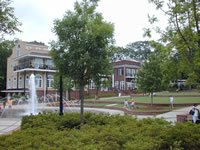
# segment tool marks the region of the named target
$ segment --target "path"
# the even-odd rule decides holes
[[[176,117],[177,115],[181,115],[188,114],[189,110],[193,107],[192,106],[190,107],[186,107],[181,109],[175,110],[173,110],[170,112],[165,113],[154,116],[144,115],[138,115],[134,117],[137,117],[138,119],[149,118],[147,117],[156,118],[162,118],[170,122],[175,123],[177,121]],[[0,135],[4,134],[8,134],[13,131],[19,129],[21,124],[21,119],[19,118],[0,118]],[[102,109],[98,108],[86,108],[83,110],[93,112],[105,113],[108,113],[113,115],[117,114],[124,115],[124,112],[119,110]],[[67,111],[72,112],[79,111],[79,108],[77,107],[70,107]],[[48,111],[49,110],[56,110],[57,108],[50,107],[46,107]],[[198,106],[198,109],[200,109],[200,106]]]

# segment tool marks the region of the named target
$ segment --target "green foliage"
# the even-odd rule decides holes
[[[162,0],[149,0],[149,2],[155,5],[157,9],[162,11],[168,19],[167,27],[163,30],[159,27],[152,26],[152,29],[145,29],[145,35],[150,36],[151,30],[156,29],[156,33],[160,33],[161,37],[160,41],[164,44],[170,53],[169,53],[167,58],[173,57],[166,62],[166,67],[171,67],[170,72],[173,72],[173,69],[176,73],[177,78],[177,74],[181,79],[186,78],[188,79],[188,85],[195,85],[199,83],[200,71],[199,69],[200,65],[200,31],[199,21],[200,15],[199,13],[200,9],[200,4],[198,0],[175,1],[167,0],[166,1]],[[149,20],[152,24],[158,19],[154,17],[156,16],[150,17],[149,15]]]
[[[160,65],[160,61],[159,57],[158,57],[154,54],[152,54],[149,58],[142,66],[138,73],[137,83],[138,85],[139,90],[143,91],[144,92],[150,92],[148,93],[156,92],[162,90],[162,74]]]
[[[19,23],[17,19],[14,15],[14,8],[9,6],[10,5],[12,1],[10,0],[1,0],[0,3],[0,36],[4,37],[3,36],[3,34],[14,34],[15,31],[21,31],[16,27],[22,23]]]
[[[4,40],[0,40],[0,65],[1,70],[0,71],[0,90],[4,90],[6,87],[6,81],[5,76],[6,78],[7,64],[7,58],[11,55],[12,51],[12,49],[14,46],[14,42],[12,41]]]
[[[79,126],[79,113],[69,113],[62,116],[52,113],[33,116],[27,116],[23,118],[21,131],[17,131],[10,135],[6,135],[0,136],[0,149],[14,149],[18,150],[25,149],[49,149],[54,150],[61,149],[59,150],[72,149],[101,149],[105,150],[116,149],[131,149],[150,150],[154,149],[158,150],[173,149],[198,149],[200,145],[199,139],[200,137],[200,130],[198,124],[186,123],[178,123],[174,125],[162,119],[148,119],[138,120],[129,115],[121,116],[117,115],[113,116],[102,114],[85,113],[85,123],[83,126]]]
[[[112,49],[108,46],[112,43],[113,32],[114,32],[113,24],[109,23],[105,21],[100,13],[94,12],[97,6],[98,0],[85,0],[79,3],[80,2],[76,1],[74,7],[74,11],[67,11],[62,19],[58,19],[54,21],[54,26],[53,31],[58,37],[58,41],[51,43],[52,50],[51,51],[51,55],[55,65],[58,69],[61,74],[71,79],[78,86],[81,103],[81,111],[80,115],[81,123],[83,120],[83,114],[84,92],[84,88],[89,82],[89,80],[94,80],[94,82],[98,84],[102,75],[108,76],[107,75],[111,74],[110,70],[111,66],[110,61],[110,57]]]
[[[154,49],[153,48],[150,41],[136,41],[138,42],[131,43],[126,46],[126,48],[122,48],[122,47],[115,48],[115,52],[112,57],[112,61],[121,60],[125,58],[130,58],[136,60],[143,61],[147,60],[148,57]]]

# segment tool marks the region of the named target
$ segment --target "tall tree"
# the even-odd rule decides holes
[[[5,89],[6,87],[6,78],[7,62],[7,58],[11,55],[12,51],[12,49],[14,46],[14,42],[6,40],[2,41],[0,43],[0,58],[1,56],[0,63],[0,69],[1,67],[0,74],[0,91]]]
[[[150,0],[150,2],[154,4],[156,7],[156,9],[161,10],[167,17],[168,15],[168,25],[165,30],[161,30],[161,29],[157,27],[155,28],[158,33],[161,33],[161,41],[167,43],[167,47],[169,45],[170,49],[168,50],[172,51],[176,50],[179,57],[179,68],[178,66],[179,72],[181,72],[187,75],[189,84],[194,84],[199,81],[200,75],[200,23],[199,25],[200,19],[200,5],[199,0],[172,0],[174,1],[168,0]],[[159,19],[155,16],[151,17],[149,17],[149,20],[151,24],[155,23]],[[152,29],[148,28],[144,30],[146,31],[145,35],[151,36],[151,30]]]
[[[12,53],[11,50],[14,46],[14,42],[13,41],[9,41],[4,39],[4,35],[7,34],[11,35],[15,33],[16,31],[20,31],[17,26],[21,25],[20,21],[19,23],[18,21],[14,14],[14,8],[9,6],[11,4],[11,0],[1,0],[0,3],[0,59],[0,69],[1,67],[0,74],[0,91],[6,88],[6,80],[7,64],[7,59],[11,54]]]
[[[162,90],[162,79],[163,77],[160,64],[160,58],[155,55],[156,54],[152,54],[148,57],[150,58],[146,61],[144,63],[140,69],[137,75],[137,81],[138,89],[143,92],[148,93],[150,93],[151,97],[151,104],[153,104],[153,93],[158,91]]]
[[[0,34],[1,38],[2,38],[4,34],[13,34],[17,31],[21,31],[18,28],[19,24],[20,26],[21,24],[15,16],[14,13],[14,8],[9,6],[10,5],[12,1],[10,0],[1,0],[0,3]]]
[[[136,42],[131,43],[127,45],[126,44],[126,48],[120,47],[116,48],[115,50],[116,50],[113,56],[113,60],[116,61],[116,60],[120,60],[128,58],[134,59],[139,61],[143,61],[146,60],[153,50],[154,50],[152,46],[151,47],[151,42],[149,41],[138,41]]]
[[[75,2],[74,11],[67,11],[63,18],[61,20],[57,19],[54,23],[54,31],[58,38],[58,42],[51,42],[52,48],[51,54],[55,64],[63,74],[70,77],[79,88],[80,99],[81,101],[80,120],[82,125],[84,120],[83,115],[84,110],[83,106],[84,102],[84,88],[88,83],[89,79],[93,79],[97,77],[101,74],[104,74],[106,69],[110,65],[109,61],[109,57],[111,53],[109,48],[109,44],[114,40],[112,38],[114,29],[112,24],[105,21],[100,13],[95,12],[96,7],[99,0],[84,0],[81,2]]]

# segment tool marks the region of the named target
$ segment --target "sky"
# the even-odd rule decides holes
[[[22,24],[19,28],[22,32],[18,33],[11,37],[16,38],[25,41],[35,41],[42,42],[48,45],[49,41],[56,40],[56,35],[52,32],[53,24],[54,19],[62,19],[66,11],[71,10],[73,11],[74,5],[75,0],[14,0],[11,4],[15,11],[15,15]],[[161,15],[155,9],[153,5],[148,3],[148,0],[100,0],[97,7],[96,11],[102,13],[105,20],[114,24],[114,33],[115,45],[124,47],[128,44],[138,41],[151,40],[143,37],[143,32],[144,34],[143,28],[147,27],[149,26],[147,14],[153,15],[151,14]],[[155,35],[152,39],[157,39],[159,35]]]

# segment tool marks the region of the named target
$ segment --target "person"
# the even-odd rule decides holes
[[[11,108],[12,108],[12,102],[11,98],[8,98],[7,103],[8,103],[8,107]]]
[[[133,100],[130,104],[130,108],[133,108],[135,105],[135,101]]]
[[[197,104],[194,104],[192,108],[189,113],[190,114],[192,115],[192,119],[193,123],[197,123],[197,122],[199,115],[199,109],[197,109]]]
[[[5,110],[6,105],[6,101],[7,100],[3,101],[3,107]]]
[[[173,107],[174,103],[174,99],[173,96],[170,96],[169,100],[170,98],[170,102],[171,110],[174,106]]]
[[[128,102],[125,98],[124,105],[124,107],[128,107]]]

